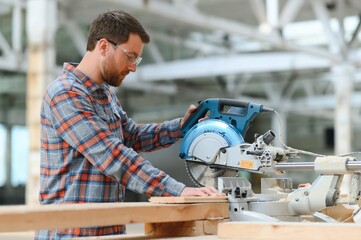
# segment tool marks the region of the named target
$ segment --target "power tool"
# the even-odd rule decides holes
[[[278,147],[272,146],[271,143],[277,136],[271,129],[262,135],[256,134],[252,143],[245,142],[245,136],[255,117],[263,112],[276,113],[276,111],[259,104],[230,99],[210,98],[199,102],[198,106],[183,125],[181,132],[183,138],[180,148],[179,157],[185,161],[187,171],[191,179],[199,186],[214,186],[220,191],[227,193],[231,212],[231,221],[304,221],[305,216],[313,221],[335,221],[329,217],[319,212],[325,208],[339,204],[356,204],[360,196],[360,178],[361,162],[350,156],[326,156],[318,154],[311,154],[316,157],[314,162],[289,162],[290,159],[299,159],[301,154],[310,153],[285,146]],[[294,189],[291,179],[287,178],[273,177],[282,174],[286,171],[306,171],[315,171],[319,176],[313,183]],[[243,171],[264,174],[272,177],[262,179],[261,194],[254,194],[251,184],[245,177],[239,177],[238,173]],[[351,174],[350,194],[340,195],[340,187],[344,174]]]

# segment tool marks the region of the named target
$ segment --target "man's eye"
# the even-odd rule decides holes
[[[130,60],[135,61],[136,58],[138,58],[134,55],[130,54],[129,57]]]

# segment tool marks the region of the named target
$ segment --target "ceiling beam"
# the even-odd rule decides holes
[[[74,44],[75,47],[80,55],[84,55],[86,51],[87,41],[86,36],[82,33],[82,29],[80,28],[78,23],[72,19],[69,19],[69,18],[64,11],[59,9],[58,11],[60,20],[60,24],[64,25],[68,33],[68,35],[72,40]]]
[[[316,16],[321,22],[323,26],[323,28],[328,39],[329,48],[331,53],[338,54],[342,54],[340,53],[345,52],[344,45],[337,36],[333,30],[330,24],[330,19],[329,14],[327,8],[326,10],[325,2],[321,0],[314,0],[310,2],[312,6]]]
[[[330,67],[331,63],[329,60],[323,58],[319,58],[300,53],[262,53],[258,54],[248,54],[221,56],[208,57],[196,59],[179,60],[171,62],[167,62],[162,64],[151,64],[140,66],[136,72],[129,75],[128,77],[140,82],[147,81],[157,81],[183,79],[206,77],[225,75],[247,73],[256,73],[280,71],[300,70],[309,69],[326,69]]]
[[[294,0],[290,1],[286,1],[281,11],[279,22],[279,25],[281,28],[285,26],[294,20],[305,2],[304,0]]]
[[[106,0],[109,2],[114,2],[139,10],[147,11],[160,16],[175,20],[206,29],[223,31],[229,34],[239,35],[268,44],[276,48],[307,53],[312,55],[330,59],[337,62],[341,60],[339,56],[330,53],[326,50],[319,48],[295,44],[291,42],[288,42],[276,35],[263,34],[253,27],[245,24],[227,19],[205,15],[193,8],[179,10],[171,4],[154,0],[145,2],[141,0],[124,1],[120,2],[116,0]]]
[[[250,5],[251,9],[253,12],[260,26],[267,24],[267,21],[266,8],[265,4],[263,0],[248,0],[248,1]]]

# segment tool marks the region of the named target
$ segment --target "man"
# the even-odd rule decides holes
[[[48,87],[44,96],[41,112],[41,179],[40,204],[88,203],[93,202],[120,202],[124,201],[125,188],[151,196],[197,196],[220,195],[215,188],[190,188],[172,178],[162,171],[154,167],[137,153],[143,151],[149,151],[170,146],[180,138],[180,129],[187,118],[196,107],[191,105],[183,118],[176,119],[158,124],[137,124],[130,118],[122,108],[115,94],[111,91],[110,86],[118,87],[129,72],[135,72],[137,66],[141,60],[143,45],[150,41],[149,37],[140,23],[131,15],[123,11],[118,10],[104,13],[98,16],[91,25],[88,38],[87,51],[79,64],[65,63],[63,73],[53,82]],[[125,230],[123,225],[115,226],[82,228],[48,231],[39,231],[35,234],[37,239],[56,239],[64,237],[93,236],[116,234],[122,234]]]

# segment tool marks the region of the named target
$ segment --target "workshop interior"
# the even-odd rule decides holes
[[[122,9],[132,14],[143,24],[151,39],[144,47],[141,63],[135,72],[128,75],[121,87],[113,89],[127,113],[134,121],[144,123],[159,122],[183,116],[189,105],[194,104],[197,108],[182,128],[182,139],[169,148],[142,154],[144,158],[173,177],[189,186],[213,186],[226,195],[230,211],[230,221],[291,222],[313,221],[334,223],[351,221],[360,224],[359,203],[361,187],[361,1],[356,0],[96,0],[0,0],[0,205],[38,205],[40,150],[40,105],[45,88],[61,71],[64,62],[79,62],[86,50],[87,33],[90,23],[99,13],[114,9]],[[330,216],[326,208],[342,205],[348,209],[348,216]],[[126,202],[148,202],[148,197],[128,191],[126,195]]]

